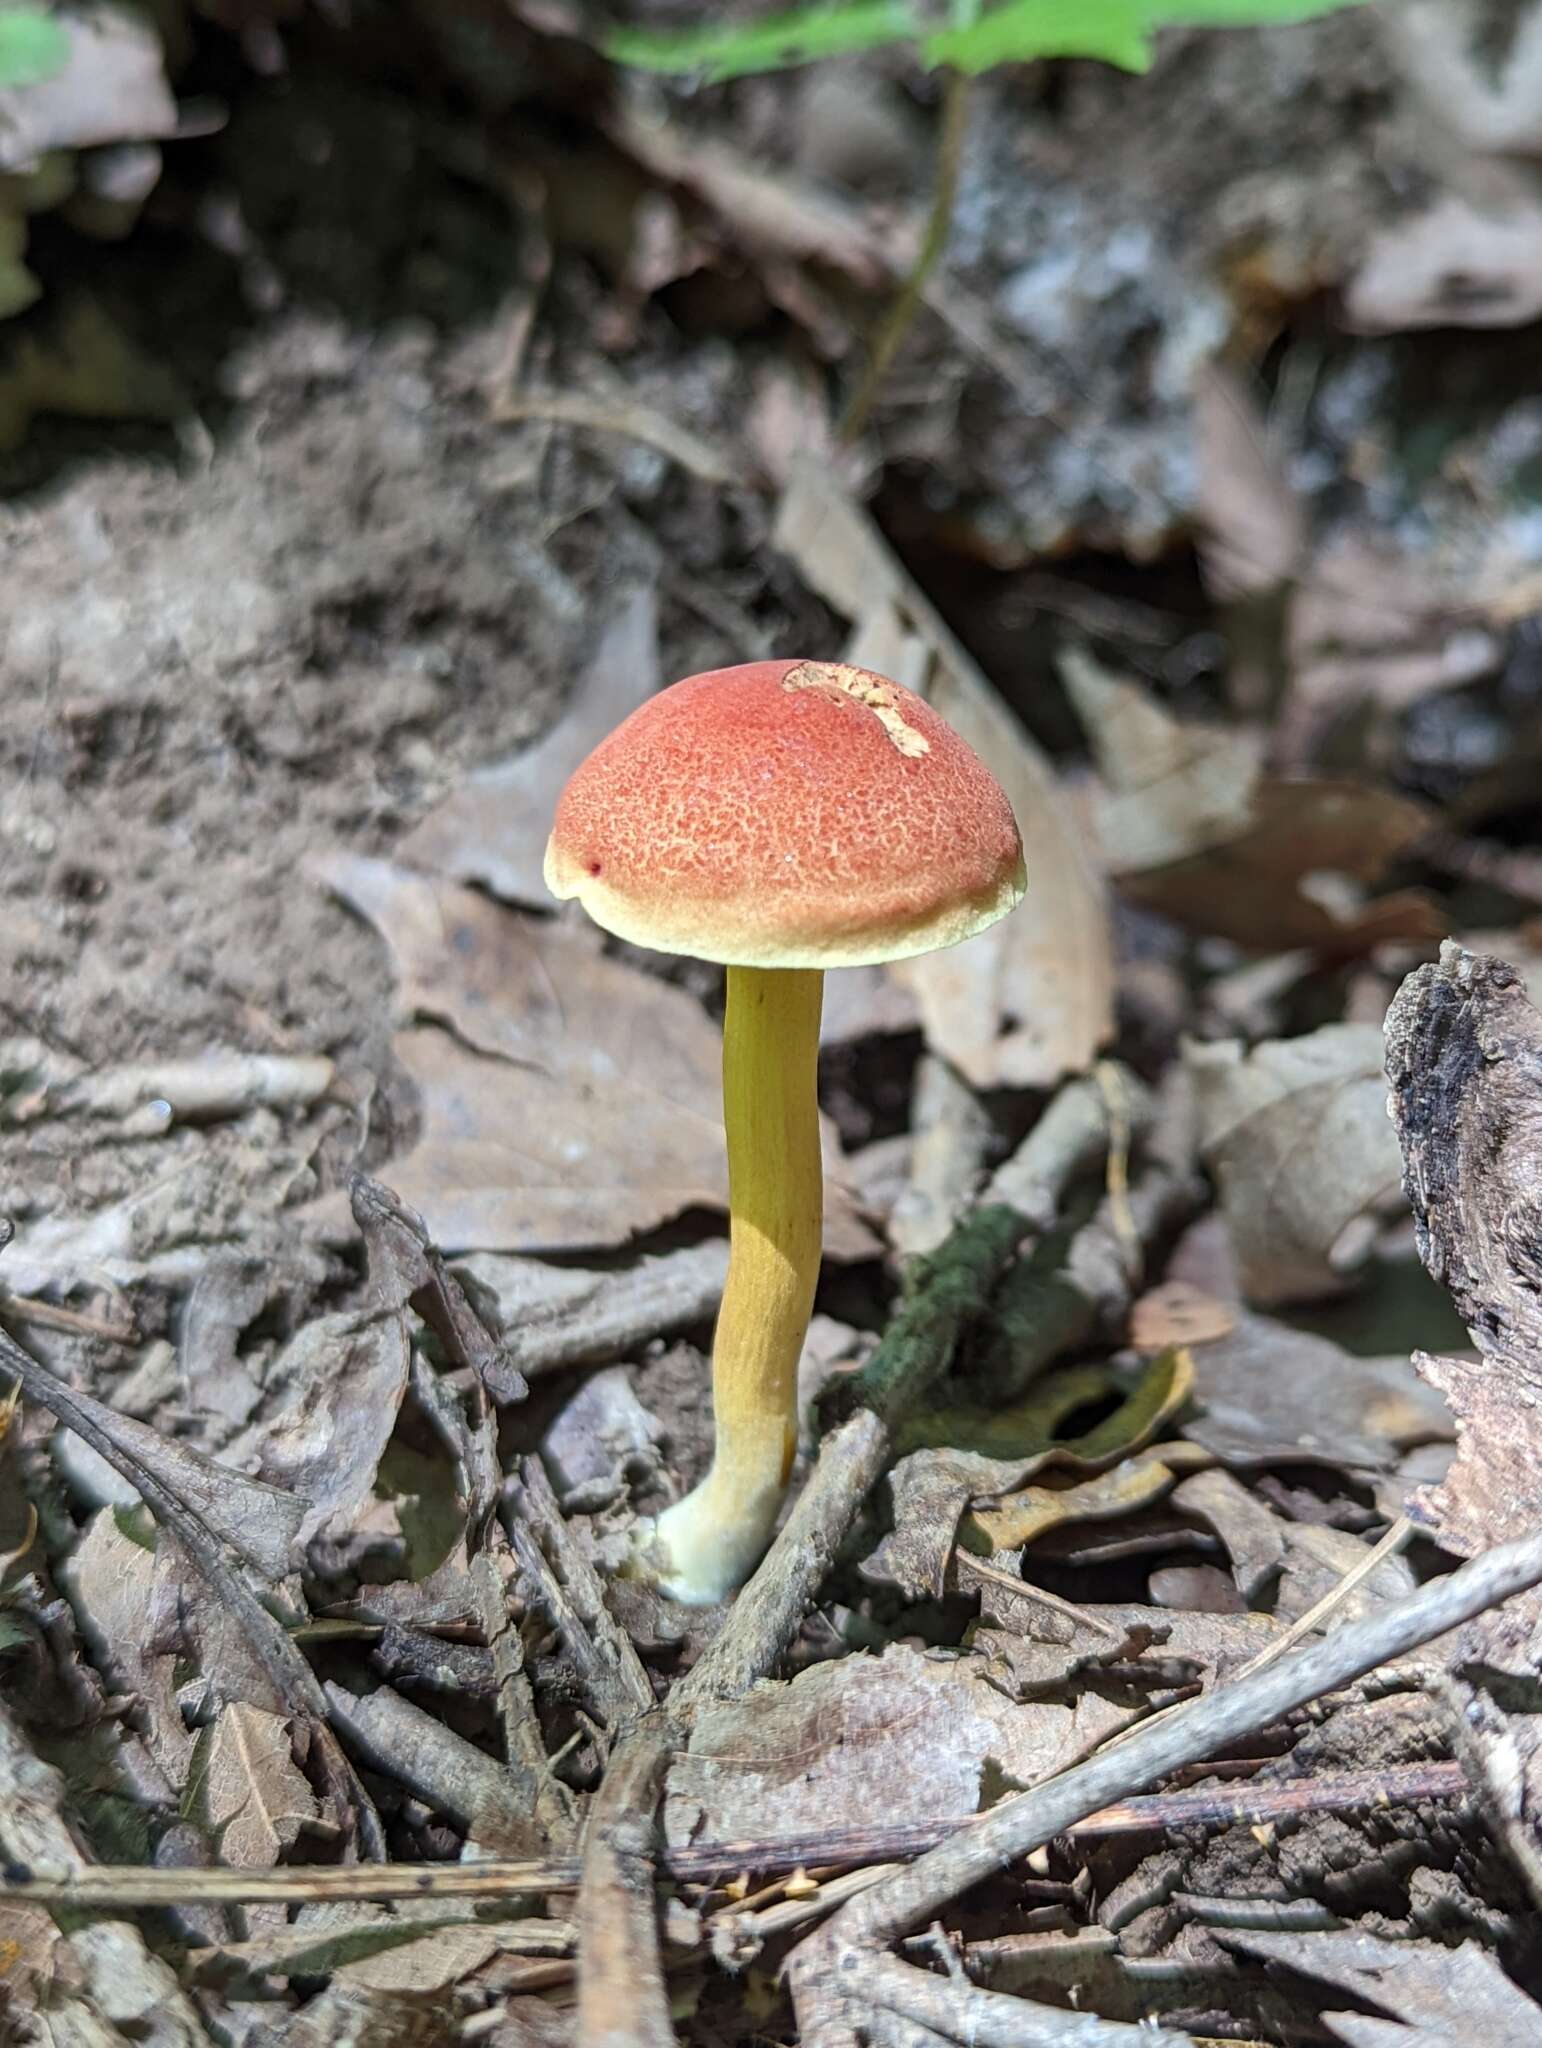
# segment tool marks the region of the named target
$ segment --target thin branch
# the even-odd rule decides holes
[[[618,1745],[589,1811],[577,1911],[579,1970],[576,2048],[676,2048],[660,1948],[655,1881],[657,1808],[665,1771],[679,1733],[660,1712],[637,1726]]]
[[[608,1610],[598,1574],[579,1548],[559,1508],[543,1466],[536,1457],[526,1457],[511,1492],[515,1516],[509,1532],[517,1564],[560,1635],[593,1710],[613,1736],[639,1715],[649,1713],[655,1704],[653,1689],[633,1643]]]
[[[579,393],[524,394],[503,399],[494,407],[493,420],[500,425],[536,421],[572,426],[631,439],[654,449],[703,482],[721,488],[743,480],[726,453],[655,409],[625,396],[602,398]]]
[[[860,439],[879,389],[910,328],[947,243],[955,205],[971,104],[971,80],[967,73],[950,70],[945,81],[933,197],[920,250],[909,273],[875,333],[865,370],[838,426],[838,439],[849,446]]]
[[[106,1908],[215,1902],[244,1903],[538,1896],[575,1890],[583,1869],[578,1856],[564,1855],[538,1860],[482,1859],[469,1863],[394,1864],[383,1866],[295,1866],[271,1870],[169,1869],[135,1866],[89,1866],[65,1881],[40,1871],[27,1880],[0,1873],[0,1896],[51,1905],[71,1902]],[[1468,1786],[1458,1763],[1435,1762],[1277,1782],[1211,1786],[1136,1797],[1104,1808],[1064,1832],[1074,1846],[1118,1835],[1296,1820],[1318,1813],[1340,1813],[1459,1798]],[[751,1873],[770,1874],[910,1859],[935,1847],[957,1831],[951,1819],[857,1827],[839,1826],[792,1836],[700,1842],[658,1851],[659,1869],[674,1882],[711,1885]]]
[[[868,1958],[862,1972],[863,1996],[954,2041],[968,2042],[971,2048],[1195,2048],[1191,2036],[1158,2028],[1146,2021],[1134,2024],[1107,2021],[1092,2015],[1038,2005],[1017,1997],[980,1989],[964,1981],[940,1977],[885,1955]]]
[[[501,1478],[491,1394],[509,1402],[524,1398],[529,1389],[429,1238],[425,1222],[389,1189],[359,1172],[350,1183],[351,1206],[367,1245],[373,1282],[386,1301],[406,1299],[437,1334],[451,1365],[467,1377],[466,1401],[414,1346],[410,1369],[413,1393],[459,1467],[466,1498],[466,1544],[473,1605],[491,1656],[509,1789],[520,1811],[529,1817],[535,1848],[567,1847],[574,1836],[573,1794],[553,1773],[545,1746],[518,1628],[510,1614],[506,1586],[511,1573],[509,1537],[496,1513]]]

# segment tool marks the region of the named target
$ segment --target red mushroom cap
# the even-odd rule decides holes
[[[825,662],[767,661],[693,675],[650,699],[599,744],[573,775],[560,797],[544,866],[547,884],[558,898],[576,896],[599,925],[637,944],[735,965],[829,967],[900,958],[958,942],[1005,915],[1024,893],[1023,849],[1009,803],[988,769],[938,715],[911,691],[868,671]]]

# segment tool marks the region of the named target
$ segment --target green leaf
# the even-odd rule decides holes
[[[650,71],[693,74],[713,83],[878,47],[911,37],[917,24],[905,0],[855,0],[853,5],[824,5],[782,13],[760,22],[678,31],[615,30],[605,40],[602,47],[616,61]]]
[[[1364,0],[1146,0],[1143,10],[1149,26],[1256,26],[1299,22],[1362,4]]]
[[[71,43],[66,32],[50,14],[32,7],[0,7],[0,88],[31,85],[60,73],[68,61]]]
[[[1151,54],[1146,29],[1151,10],[1146,0],[1006,0],[966,29],[947,29],[923,38],[919,48],[928,67],[947,65],[975,76],[1003,63],[1058,57],[1096,58],[1127,70],[1146,70]]]
[[[1299,21],[1357,4],[1363,0],[999,0],[968,24],[925,30],[917,7],[904,0],[840,0],[771,16],[758,22],[673,31],[615,30],[602,45],[612,59],[638,68],[718,82],[909,41],[923,65],[979,74],[1003,63],[1062,57],[1092,58],[1132,71],[1145,71],[1152,58],[1152,32],[1168,26],[1240,26]]]

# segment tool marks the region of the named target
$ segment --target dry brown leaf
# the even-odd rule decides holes
[[[1088,1475],[1102,1471],[1137,1452],[1187,1403],[1195,1381],[1188,1352],[1174,1347],[1150,1363],[1138,1384],[1112,1413],[1083,1436],[1057,1441],[1057,1430],[1067,1415],[1111,1390],[1109,1375],[1097,1368],[1060,1372],[1040,1382],[1014,1411],[976,1417],[946,1410],[914,1417],[911,1427],[923,1437],[983,1442],[988,1448],[926,1448],[901,1458],[890,1473],[894,1526],[860,1568],[874,1582],[892,1582],[914,1597],[939,1597],[946,1591],[960,1517],[970,1501],[995,1501],[1051,1467]]]
[[[148,1748],[174,1789],[184,1784],[195,1741],[185,1726],[175,1696],[176,1658],[158,1652],[148,1622],[156,1573],[156,1553],[124,1534],[114,1510],[104,1508],[92,1517],[83,1536],[57,1571],[97,1668],[113,1691],[137,1696],[142,1703],[140,1722]]]
[[[293,1567],[295,1539],[306,1514],[306,1502],[215,1460],[78,1392],[72,1399],[130,1466],[144,1470],[205,1524],[207,1528],[270,1581],[282,1579]]]
[[[695,1206],[727,1207],[727,1169],[721,1105],[721,1037],[698,1003],[684,990],[602,953],[587,932],[508,911],[480,894],[359,856],[332,855],[316,863],[315,872],[375,925],[394,953],[404,1011],[444,1018],[457,1035],[422,1028],[399,1033],[393,1049],[419,1090],[423,1134],[414,1149],[382,1170],[400,1197],[421,1214],[434,1241],[446,1252],[572,1249],[620,1243]],[[870,1257],[876,1245],[842,1182],[827,1179],[826,1246],[834,1257]],[[826,1127],[826,1158],[839,1158],[839,1141]]]
[[[1244,1297],[1263,1306],[1312,1300],[1343,1291],[1374,1245],[1373,1213],[1396,1205],[1402,1164],[1386,1108],[1381,1032],[1373,1025],[1339,1024],[1293,1039],[1268,1041],[1246,1051],[1239,1041],[1186,1045],[1184,1061],[1195,1085],[1202,1159],[1217,1181]]]
[[[1392,1554],[1382,1559],[1366,1578],[1344,1593],[1339,1590],[1354,1570],[1364,1565],[1373,1545],[1350,1532],[1321,1523],[1293,1522],[1282,1524],[1286,1561],[1272,1612],[1280,1623],[1292,1624],[1333,1592],[1337,1600],[1327,1627],[1360,1619],[1390,1601],[1405,1597],[1415,1590],[1418,1582],[1405,1556]]]
[[[66,65],[55,75],[24,86],[0,90],[0,174],[29,170],[49,152],[168,137],[176,132],[179,114],[164,75],[161,41],[151,25],[126,9],[104,5],[88,12],[63,14],[58,18],[70,41]]]
[[[1444,193],[1428,209],[1376,232],[1344,291],[1345,324],[1362,333],[1390,333],[1430,327],[1509,327],[1531,322],[1542,312],[1542,207],[1526,189],[1517,189],[1502,209],[1476,206],[1460,194]]]
[[[5,1908],[0,1939],[16,1942],[15,1975],[0,1981],[0,1997],[9,2001],[6,2020],[18,2019],[46,1994],[47,2021],[23,2034],[66,2048],[119,2048],[129,2040],[148,2048],[207,2048],[208,2037],[199,2012],[168,1964],[150,1953],[137,1926],[128,1920],[94,1920],[68,1931],[55,1930],[43,1908]],[[41,1762],[0,1699],[0,1862],[68,1875],[87,1862],[65,1818],[66,1783],[58,1770]]]
[[[551,731],[509,760],[478,771],[429,813],[398,848],[405,864],[483,884],[505,898],[547,908],[551,902],[542,877],[542,862],[556,796],[571,773],[595,744],[660,687],[656,594],[649,583],[628,592],[600,628],[592,655]]]
[[[1187,1281],[1173,1278],[1148,1291],[1132,1305],[1129,1322],[1129,1340],[1136,1349],[1151,1355],[1173,1344],[1186,1345],[1209,1341],[1227,1335],[1235,1326],[1236,1316],[1234,1308]]]
[[[1343,779],[1278,780],[1263,776],[1261,743],[1245,731],[1175,721],[1141,688],[1105,670],[1082,651],[1067,650],[1060,667],[1107,784],[1095,814],[1104,855],[1123,895],[1188,927],[1262,952],[1303,947],[1352,956],[1389,937],[1428,938],[1442,928],[1432,902],[1417,891],[1366,899],[1364,890],[1427,828],[1422,808],[1385,790]]]
[[[1186,1477],[1172,1496],[1173,1505],[1204,1522],[1215,1531],[1227,1549],[1237,1590],[1248,1605],[1254,1605],[1277,1577],[1285,1562],[1284,1524],[1257,1495],[1224,1469],[1215,1467]]]
[[[1155,1568],[1148,1574],[1147,1595],[1157,1607],[1211,1615],[1232,1615],[1247,1612],[1247,1607],[1233,1581],[1216,1566],[1204,1564],[1174,1564]]]
[[[1128,1459],[1092,1478],[1064,1488],[1030,1486],[1002,1497],[993,1507],[977,1509],[964,1521],[962,1535],[977,1537],[994,1552],[1028,1546],[1047,1530],[1075,1523],[1112,1520],[1144,1508],[1163,1498],[1175,1485],[1176,1473],[1159,1455],[1149,1454]]]
[[[1197,1412],[1184,1421],[1184,1434],[1231,1467],[1297,1462],[1367,1472],[1392,1469],[1403,1450],[1419,1443],[1448,1440],[1452,1426],[1441,1401],[1422,1385],[1404,1356],[1360,1357],[1327,1340],[1263,1317],[1241,1314],[1234,1332],[1215,1341],[1192,1344]]]
[[[1470,1940],[1455,1949],[1436,1942],[1385,1939],[1351,1928],[1305,1934],[1227,1930],[1216,1937],[1226,1946],[1315,1978],[1395,2017],[1390,2022],[1347,2012],[1327,2012],[1322,2018],[1335,2036],[1355,2048],[1450,2048],[1453,2042],[1468,2042],[1475,2048],[1532,2048],[1542,2035],[1542,2011],[1511,1982],[1494,1956]]]
[[[262,1463],[265,1476],[287,1489],[306,1510],[301,1543],[335,1522],[344,1522],[371,1497],[381,1456],[392,1434],[407,1382],[410,1350],[405,1318],[399,1311],[373,1315],[341,1313],[320,1317],[301,1330],[280,1355],[269,1375],[273,1387],[293,1389],[293,1398],[263,1434]]]
[[[1222,601],[1266,592],[1287,583],[1298,571],[1306,542],[1303,512],[1269,437],[1267,421],[1251,392],[1233,372],[1213,360],[1200,368],[1194,388],[1197,513],[1203,532],[1202,546],[1207,582]]]
[[[315,1795],[294,1761],[288,1723],[280,1717],[238,1702],[227,1704],[201,1744],[197,1765],[201,1817],[218,1839],[220,1863],[232,1868],[260,1869],[272,1867],[318,1814]]]
[[[988,1787],[1033,1782],[1072,1761],[1079,1741],[1071,1708],[1045,1704],[1026,1711],[988,1683],[980,1660],[925,1656],[897,1645],[880,1657],[854,1656],[817,1664],[789,1683],[761,1682],[741,1701],[710,1706],[696,1717],[686,1753],[672,1766],[667,1783],[664,1831],[673,1845],[703,1834],[719,1840],[789,1835],[842,1824],[861,1825],[881,1814],[912,1820],[969,1817],[988,1801]]]
[[[1029,884],[1027,898],[1013,915],[965,944],[913,960],[894,970],[918,1002],[927,1040],[977,1086],[1050,1086],[1064,1074],[1084,1070],[1112,1033],[1113,970],[1106,902],[1074,817],[1047,761],[897,562],[884,539],[835,473],[807,458],[797,464],[778,513],[775,541],[792,557],[809,585],[854,624],[844,658],[889,674],[927,699],[992,767],[1012,803],[1023,837]]]

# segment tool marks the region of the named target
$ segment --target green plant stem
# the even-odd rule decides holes
[[[962,71],[949,71],[944,88],[934,193],[922,245],[909,274],[877,328],[863,375],[838,425],[838,438],[843,445],[853,445],[864,431],[880,386],[911,326],[923,294],[945,248],[951,226],[970,111],[972,79]]]

